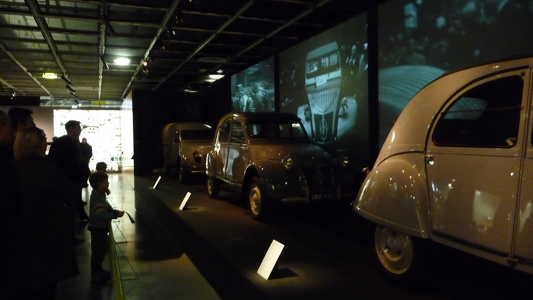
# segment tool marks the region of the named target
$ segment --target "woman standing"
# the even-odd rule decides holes
[[[29,128],[18,132],[15,139],[14,149],[22,212],[19,225],[23,227],[23,231],[26,235],[20,245],[20,253],[24,258],[16,272],[17,286],[21,299],[55,299],[57,282],[77,276],[79,272],[73,247],[71,230],[72,208],[75,191],[68,185],[66,176],[56,163],[46,157],[46,136],[43,130],[39,128]]]

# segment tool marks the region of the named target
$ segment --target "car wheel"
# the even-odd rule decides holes
[[[211,198],[215,198],[217,197],[219,192],[220,184],[216,178],[212,176],[208,176],[207,179],[207,188],[208,196]]]
[[[268,202],[266,198],[266,194],[263,189],[261,183],[261,179],[258,177],[252,177],[250,181],[248,193],[248,198],[250,210],[252,214],[252,218],[259,221],[266,221],[266,216],[268,212]]]
[[[423,241],[401,232],[396,231],[378,224],[375,229],[374,240],[374,248],[382,274],[388,279],[397,283],[409,285],[415,282],[417,278],[421,278],[422,269],[425,263],[426,257],[426,250]]]

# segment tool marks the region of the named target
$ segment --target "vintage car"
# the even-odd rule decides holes
[[[269,211],[274,208],[276,204],[283,202],[307,202],[330,201],[340,199],[334,175],[334,165],[328,153],[319,146],[312,144],[298,117],[290,113],[229,113],[222,117],[217,126],[213,146],[206,158],[207,190],[210,197],[217,197],[221,184],[242,194],[244,199],[248,200],[253,219],[265,220]]]
[[[204,160],[206,148],[210,147],[213,141],[214,131],[212,126],[203,123],[187,122],[175,122],[164,125],[162,136],[162,145],[165,167],[165,171],[167,175],[171,175],[174,170],[181,183],[187,183],[194,174],[205,174],[205,162]]]
[[[411,282],[422,274],[428,242],[436,242],[529,273],[533,273],[533,184],[533,123],[532,106],[533,58],[520,58],[471,67],[441,76],[427,85],[414,96],[401,113],[391,130],[372,168],[368,173],[353,204],[353,209],[359,214],[377,224],[374,233],[374,248],[380,270],[389,278],[402,282]]]

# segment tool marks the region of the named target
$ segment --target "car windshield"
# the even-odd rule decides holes
[[[212,130],[182,130],[181,135],[182,140],[212,140],[214,136],[214,131]]]
[[[306,132],[303,128],[300,123],[296,122],[260,122],[262,123],[249,122],[247,127],[249,136],[253,139],[263,139],[276,140],[305,139],[307,138]]]

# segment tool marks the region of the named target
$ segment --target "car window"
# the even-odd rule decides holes
[[[517,142],[523,87],[523,79],[519,76],[511,76],[494,80],[477,86],[461,94],[447,110],[443,112],[435,127],[433,135],[433,142],[439,146],[482,147],[512,147]]]
[[[218,141],[221,143],[225,143],[229,142],[230,132],[231,124],[231,120],[226,120],[221,126],[219,133]]]
[[[296,122],[293,123],[289,122],[264,122],[260,123],[248,123],[248,133],[252,138],[263,139],[268,139],[272,140],[279,139],[289,139],[306,138],[307,136],[303,128],[300,123]]]
[[[214,131],[205,129],[206,130],[182,130],[181,135],[182,133],[182,140],[209,140],[213,139]]]
[[[245,139],[244,138],[244,130],[243,125],[239,122],[234,120],[232,130],[232,135],[231,142],[234,143],[244,143]]]

